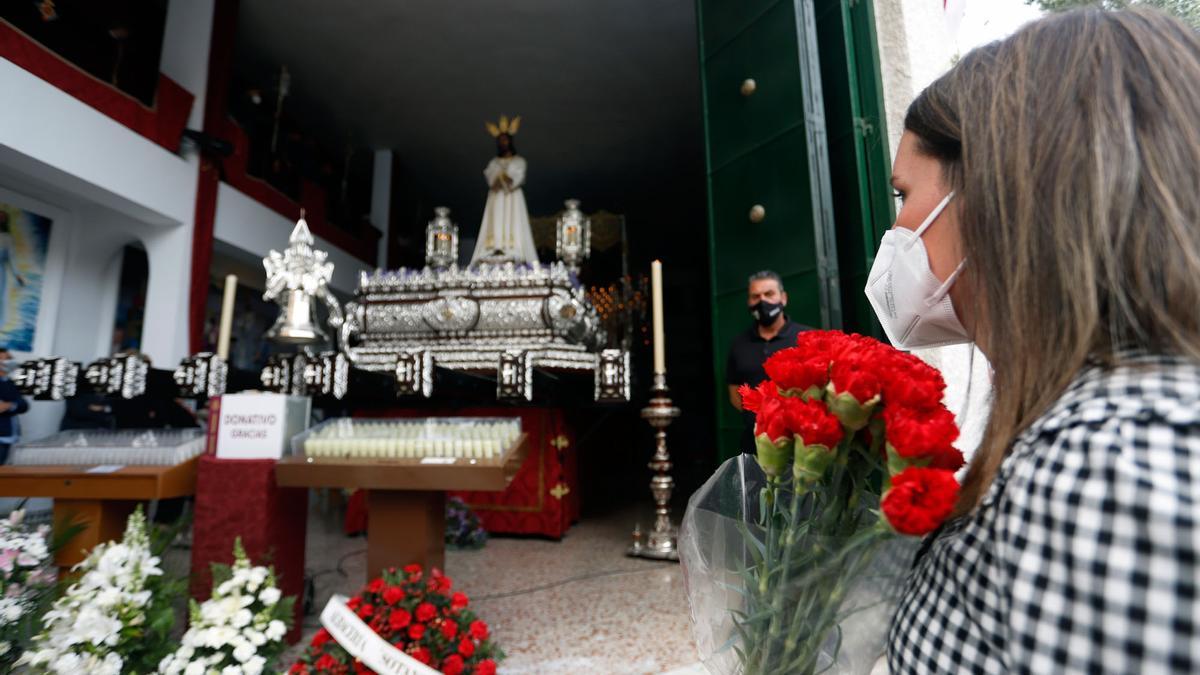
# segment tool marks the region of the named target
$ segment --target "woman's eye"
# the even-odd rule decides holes
[[[893,192],[893,198],[900,200],[902,204],[905,199],[905,193],[902,191],[894,189]]]

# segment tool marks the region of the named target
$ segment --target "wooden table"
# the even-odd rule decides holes
[[[285,458],[276,465],[276,482],[282,487],[360,488],[367,491],[368,519],[367,578],[372,579],[386,569],[415,563],[427,567],[444,568],[445,506],[445,490],[501,491],[506,488],[518,471],[529,448],[529,437],[522,433],[513,445],[495,459],[454,458],[452,463],[428,463],[430,459],[311,458],[295,456]]]
[[[108,473],[88,473],[88,466],[0,466],[0,497],[53,497],[53,520],[57,527],[68,519],[83,524],[85,528],[56,553],[56,563],[61,567],[70,567],[83,560],[97,544],[122,537],[128,516],[140,502],[193,495],[195,490],[197,457],[172,466],[126,466]]]

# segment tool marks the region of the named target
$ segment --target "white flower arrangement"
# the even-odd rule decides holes
[[[94,548],[87,558],[73,569],[78,578],[54,604],[44,617],[45,627],[34,639],[30,649],[16,662],[36,673],[115,675],[131,672],[148,672],[167,649],[170,627],[173,622],[172,601],[182,588],[181,582],[164,576],[160,560],[152,551],[145,517],[139,507],[129,519],[122,542],[106,542]]]
[[[23,526],[24,510],[15,510],[5,519],[0,520],[0,672],[6,672],[23,650],[23,643],[27,640],[50,597],[56,580],[56,571],[51,562],[51,553],[47,540],[49,529],[45,524],[32,531]]]
[[[271,666],[284,649],[283,640],[292,617],[293,598],[283,598],[272,569],[260,566],[252,566],[239,540],[234,545],[234,562],[233,566],[213,565],[213,593],[210,599],[201,604],[190,601],[190,626],[182,638],[180,647],[159,663],[158,672],[164,675],[259,675]]]

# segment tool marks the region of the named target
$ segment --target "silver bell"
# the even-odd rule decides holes
[[[311,301],[311,297],[301,289],[288,290],[288,299],[276,322],[267,333],[267,338],[280,343],[291,344],[311,344],[328,342],[328,337],[321,328],[316,318],[315,308]]]

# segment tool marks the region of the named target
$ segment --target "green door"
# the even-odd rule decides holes
[[[733,335],[750,326],[745,297],[747,277],[759,269],[772,269],[781,275],[790,300],[788,311],[792,319],[812,326],[841,327],[841,307],[825,136],[814,18],[811,0],[698,0],[702,89],[706,135],[712,304],[720,457],[736,455],[742,417],[729,405],[723,367]]]
[[[749,0],[697,0],[706,145],[710,253],[718,441],[721,459],[737,454],[742,421],[728,401],[724,370],[728,348],[735,334],[751,326],[745,299],[747,277],[757,270],[772,269],[782,276],[789,298],[788,313],[795,321],[817,327],[842,328],[844,307],[850,328],[871,331],[858,298],[878,237],[867,233],[861,200],[871,187],[857,172],[871,153],[857,150],[862,143],[841,131],[864,115],[860,106],[846,99],[861,87],[850,84],[848,50],[860,36],[845,28],[832,39],[823,39],[828,27],[841,26],[826,17],[856,16],[849,3],[871,10],[869,1]],[[826,117],[832,109],[840,117],[828,126],[837,130],[837,173],[832,173]],[[836,101],[826,101],[823,78],[837,77]],[[842,54],[828,71],[823,64],[827,48]],[[847,264],[851,276],[844,280],[838,266]],[[881,115],[874,129],[885,139]],[[871,63],[875,73],[872,82],[878,83],[878,63]]]
[[[890,181],[890,162],[876,34],[872,3],[867,0],[817,0],[816,20],[829,149],[829,158],[841,284],[844,329],[880,337],[881,330],[863,291],[868,273],[881,237],[894,221],[894,203]]]

